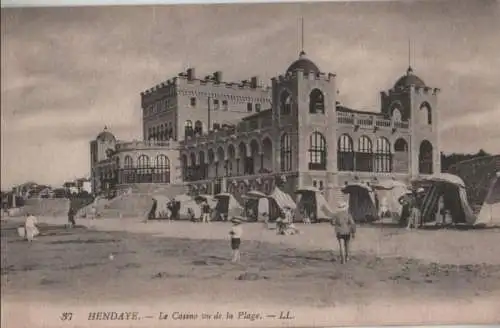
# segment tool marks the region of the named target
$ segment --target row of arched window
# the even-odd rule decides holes
[[[125,156],[122,169],[120,166],[119,158],[117,158],[116,163],[118,170],[118,184],[127,183],[170,183],[170,161],[168,157],[162,154],[156,156],[152,161],[149,156],[143,154],[138,157],[135,166],[133,159],[130,155]]]
[[[269,138],[265,138],[261,146],[253,139],[250,145],[250,156],[247,156],[246,145],[243,141],[237,148],[231,144],[227,150],[227,157],[224,148],[219,147],[215,153],[212,149],[208,151],[208,161],[206,160],[204,151],[200,151],[198,155],[194,153],[182,156],[184,178],[190,181],[202,180],[217,177],[228,176],[249,175],[273,172],[273,159],[272,142]],[[338,138],[337,151],[337,167],[339,171],[382,172],[407,172],[409,160],[408,152],[409,150],[407,141],[402,138],[396,140],[393,147],[388,139],[384,137],[380,137],[373,141],[369,137],[364,135],[358,138],[355,144],[351,136],[344,134]],[[309,147],[307,151],[308,165],[309,170],[322,171],[327,170],[327,159],[328,149],[325,137],[319,132],[313,132],[309,137]],[[280,171],[285,172],[293,170],[294,152],[290,133],[283,133],[280,139]],[[419,173],[432,173],[433,162],[432,145],[427,141],[423,141],[419,150]],[[396,170],[394,167],[394,162],[402,162]],[[216,154],[219,160],[214,159]],[[239,155],[235,156],[238,150]]]
[[[199,136],[203,134],[203,124],[201,121],[197,120],[194,124],[194,126],[193,127],[193,122],[190,120],[186,120],[184,126],[184,136],[186,140],[189,137]]]
[[[167,123],[169,124],[162,124],[158,126],[154,127],[150,127],[148,130],[148,140],[165,141],[172,140],[170,139],[175,139],[174,135],[174,131],[172,122]]]
[[[314,114],[325,114],[325,101],[323,92],[316,88],[311,91],[309,95],[309,113]],[[292,96],[290,92],[286,89],[281,92],[280,97],[280,111],[281,115],[290,115],[292,108]]]

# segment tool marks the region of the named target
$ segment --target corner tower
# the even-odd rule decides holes
[[[329,182],[328,172],[336,171],[336,114],[335,107],[337,91],[334,74],[326,74],[321,72],[317,65],[308,58],[303,50],[298,59],[289,66],[285,74],[273,79],[273,119],[277,126],[279,135],[275,140],[279,140],[276,157],[278,163],[277,172],[295,171],[299,173],[299,186],[313,186],[313,180],[321,181],[321,185],[325,187]]]
[[[382,112],[396,121],[401,120],[410,120],[411,140],[409,140],[410,172],[411,176],[425,175],[437,173],[441,171],[440,155],[439,118],[437,110],[439,89],[427,86],[422,79],[415,75],[411,66],[409,66],[405,75],[401,76],[396,82],[393,88],[386,92],[381,93]]]

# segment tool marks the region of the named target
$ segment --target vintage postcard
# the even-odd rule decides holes
[[[498,324],[500,320],[500,2],[486,1],[330,2],[50,7],[3,7],[1,11],[1,313],[2,327],[306,327],[458,324]]]

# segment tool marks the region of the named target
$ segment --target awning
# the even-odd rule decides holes
[[[423,177],[419,179],[415,179],[414,181],[426,181],[441,182],[445,182],[457,185],[461,187],[465,187],[465,184],[461,178],[455,175],[447,173],[438,173],[440,174],[435,174],[431,176],[427,177]]]
[[[250,191],[245,195],[247,199],[248,198],[265,198],[268,196],[263,193],[259,191],[253,190],[251,191]]]

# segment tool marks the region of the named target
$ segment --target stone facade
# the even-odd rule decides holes
[[[386,179],[395,179],[407,182],[416,177],[440,171],[440,142],[438,132],[437,97],[439,89],[429,87],[409,69],[390,90],[381,93],[381,107],[379,112],[359,111],[340,105],[337,100],[338,91],[335,74],[323,72],[302,52],[298,59],[290,65],[285,74],[273,78],[271,87],[262,87],[256,77],[237,83],[223,82],[221,71],[199,80],[191,69],[141,94],[143,113],[143,142],[118,142],[103,132],[91,145],[92,152],[98,148],[97,155],[93,155],[93,171],[114,166],[116,188],[122,189],[131,184],[171,184],[188,186],[191,193],[206,193],[231,192],[238,198],[250,190],[258,190],[269,193],[276,185],[292,195],[298,188],[315,187],[323,191],[328,202],[335,202],[341,197],[340,188],[347,183],[357,181],[374,182]],[[158,156],[168,159],[168,165],[159,165]],[[112,154],[107,150],[113,143]]]

